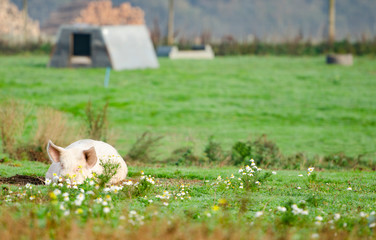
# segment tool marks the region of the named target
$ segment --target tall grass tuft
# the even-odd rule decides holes
[[[0,106],[0,133],[2,144],[3,151],[11,156],[9,157],[13,157],[16,155],[17,143],[17,139],[23,134],[26,115],[26,110],[25,105],[15,100],[10,100],[3,102]]]
[[[107,141],[108,135],[108,123],[107,116],[108,102],[104,105],[102,110],[100,111],[94,109],[91,101],[88,101],[86,109],[86,116],[85,121],[86,119],[87,134],[89,138],[96,140],[100,140]]]

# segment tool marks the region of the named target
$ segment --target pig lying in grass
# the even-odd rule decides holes
[[[47,150],[49,157],[52,163],[46,174],[46,178],[53,179],[54,173],[59,177],[64,177],[68,176],[73,179],[78,183],[82,183],[86,177],[91,177],[93,172],[98,175],[103,172],[103,168],[100,164],[100,160],[104,163],[111,161],[112,163],[119,164],[116,174],[110,179],[110,184],[114,184],[123,180],[126,178],[128,170],[125,162],[116,150],[110,145],[101,141],[97,141],[88,139],[84,139],[75,142],[64,148],[57,146],[50,141],[48,142]]]

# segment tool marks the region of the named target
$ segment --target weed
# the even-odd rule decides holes
[[[158,145],[159,141],[163,138],[160,136],[153,136],[148,132],[144,132],[137,140],[132,146],[128,152],[128,154],[123,158],[126,160],[137,161],[145,163],[150,163],[155,161],[156,160],[155,149]]]
[[[120,165],[119,163],[115,163],[111,161],[108,161],[104,162],[104,161],[100,159],[100,164],[103,168],[103,172],[99,175],[97,177],[99,180],[99,185],[101,186],[105,186],[110,180],[117,172],[120,167]]]
[[[101,140],[106,141],[108,136],[107,137],[108,131],[108,125],[107,116],[108,102],[104,105],[102,111],[94,110],[91,101],[88,101],[85,112],[86,116],[85,120],[86,120],[87,133],[90,139]]]

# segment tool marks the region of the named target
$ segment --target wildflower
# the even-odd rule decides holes
[[[296,188],[300,190],[301,188],[302,187],[298,187]]]
[[[311,235],[311,238],[319,238],[319,234],[317,233],[315,233]]]
[[[313,172],[314,168],[315,167],[310,167],[309,169],[308,167],[308,172],[311,172],[309,173]]]
[[[54,200],[58,198],[57,197],[54,192],[50,192],[49,194],[50,198]]]
[[[264,212],[260,211],[255,213],[255,217],[257,218],[263,215],[263,213]]]
[[[286,212],[287,208],[286,210],[286,207],[283,207],[279,206],[277,207],[278,211],[285,212]]]
[[[82,214],[83,212],[84,211],[80,208],[79,208],[74,212],[77,214]]]
[[[29,183],[27,183],[25,187],[28,189],[32,189],[32,185]]]
[[[149,199],[151,200],[148,200],[149,203],[153,203],[153,200]]]
[[[129,213],[129,215],[130,217],[134,215],[137,215],[137,212],[135,210],[131,210]]]
[[[206,216],[210,218],[212,216],[209,212],[205,214],[207,215]]]
[[[71,213],[69,212],[71,211],[68,210],[64,211],[63,215],[64,213],[64,216],[67,216]]]
[[[317,216],[315,219],[318,221],[322,221],[324,219],[320,216]]]
[[[256,181],[255,184],[260,185],[262,184],[258,181]]]
[[[85,199],[85,195],[82,193],[80,193],[77,197],[78,200],[83,201]]]
[[[353,189],[350,187],[348,187],[347,190],[350,191]]]
[[[57,196],[61,194],[61,190],[57,189],[56,189],[52,192]]]
[[[341,214],[337,213],[335,214],[334,215],[334,220],[336,221],[340,219],[340,215]]]
[[[90,190],[85,193],[89,195],[94,195],[94,192]]]
[[[376,226],[376,222],[372,223],[368,226],[371,228],[375,227]]]
[[[130,179],[129,181],[123,183],[124,185],[131,186],[133,185],[133,183]]]
[[[52,179],[46,178],[45,183],[45,185],[50,185],[52,181],[50,180]]]
[[[170,203],[164,202],[163,201],[163,205],[168,206],[169,204]]]
[[[107,206],[108,205],[107,201],[103,201],[102,204],[103,206]]]
[[[303,177],[303,175],[301,174],[297,175],[300,177]]]
[[[230,178],[233,179],[234,177],[234,175],[232,173]]]
[[[103,207],[103,212],[107,214],[108,213],[110,212],[110,208],[109,207],[105,207],[104,209]]]
[[[363,212],[360,212],[360,217],[365,218],[363,217],[367,217],[367,214]]]
[[[274,171],[273,172],[272,170],[272,174],[275,175],[278,173]]]
[[[216,212],[217,211],[221,208],[220,207],[216,205],[214,205],[213,207],[212,205],[212,210]]]
[[[96,183],[92,180],[90,180],[89,183],[90,186],[92,186]]]
[[[34,200],[35,198],[34,194],[32,197],[31,195],[29,199],[31,200]]]
[[[125,218],[126,217],[122,215],[119,217],[120,220],[124,220]]]

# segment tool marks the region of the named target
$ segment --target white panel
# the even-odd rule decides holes
[[[131,25],[127,26],[107,26],[102,28],[102,34],[108,50],[112,64],[114,70],[133,69],[154,68],[158,68],[159,66],[155,51],[151,41],[149,33],[147,29],[144,25]]]

